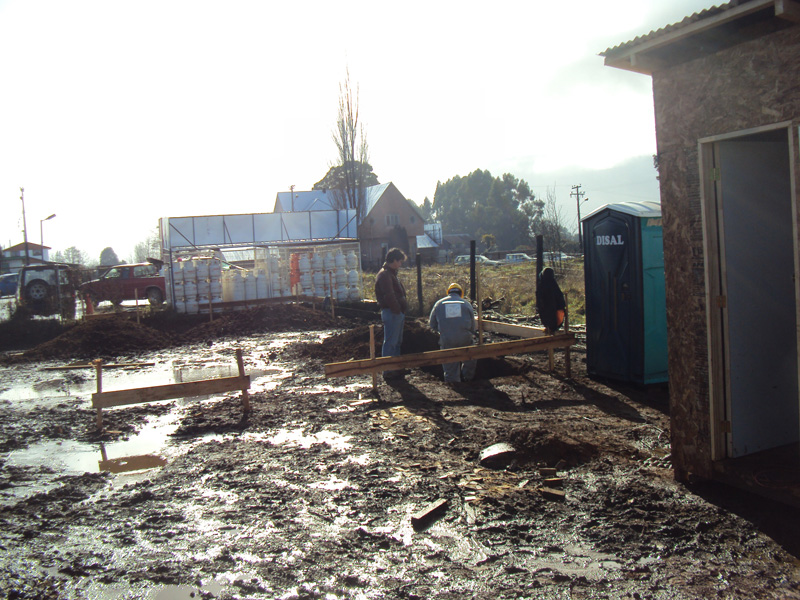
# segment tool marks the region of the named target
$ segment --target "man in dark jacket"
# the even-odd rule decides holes
[[[396,275],[406,258],[405,252],[397,248],[392,248],[388,252],[383,266],[376,277],[375,286],[376,299],[381,310],[381,318],[383,323],[384,337],[382,348],[382,356],[400,356],[401,350],[405,313],[407,309],[406,291]],[[400,378],[406,373],[402,370],[384,371],[384,379]]]
[[[536,305],[540,318],[548,333],[551,334],[560,328],[564,320],[566,305],[564,296],[555,278],[555,273],[552,268],[548,267],[541,272],[539,278],[539,282],[536,291]]]

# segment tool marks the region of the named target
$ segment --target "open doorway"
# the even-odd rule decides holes
[[[793,130],[786,124],[770,129],[747,132],[701,141],[701,171],[704,175],[703,206],[705,220],[712,424],[712,457],[716,460],[742,457],[773,449],[795,446],[800,438],[800,395],[798,391],[798,355],[796,274],[798,270],[796,220],[793,183]]]

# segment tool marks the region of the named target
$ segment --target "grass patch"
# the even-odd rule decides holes
[[[490,298],[499,302],[495,311],[510,315],[535,316],[537,312],[535,304],[536,270],[535,261],[494,267],[476,267],[479,284],[478,296],[482,299]],[[412,315],[427,315],[436,301],[445,295],[448,285],[452,282],[457,282],[465,289],[466,295],[470,296],[469,266],[446,264],[423,265],[421,276],[423,308],[420,312],[417,288],[417,271],[415,267],[400,269],[399,277],[406,289],[409,301],[409,310]],[[583,261],[576,259],[555,266],[556,278],[568,301],[571,324],[585,324],[585,301]],[[363,277],[365,298],[374,300],[374,284],[376,273],[364,273]]]

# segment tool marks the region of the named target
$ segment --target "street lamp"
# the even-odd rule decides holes
[[[41,250],[42,262],[44,262],[44,254],[43,233],[43,227],[42,225],[44,221],[50,220],[56,216],[56,214],[52,214],[44,219],[40,219],[40,240]]]

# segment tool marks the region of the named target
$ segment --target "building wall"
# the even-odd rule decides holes
[[[706,477],[712,476],[711,455],[709,377],[705,291],[705,268],[698,147],[699,139],[792,120],[795,133],[800,117],[800,26],[793,27],[653,74],[653,86],[663,221],[669,343],[669,367],[672,431],[672,455],[677,477],[682,478],[690,472]],[[799,173],[798,152],[795,147],[795,173]]]
[[[390,185],[361,224],[358,235],[362,252],[362,263],[371,266],[378,266],[383,256],[382,251],[382,244],[391,244],[391,237],[394,224],[388,223],[387,215],[397,215],[397,225],[406,229],[409,257],[413,260],[416,253],[416,236],[424,234],[424,222],[408,201],[394,185]]]

